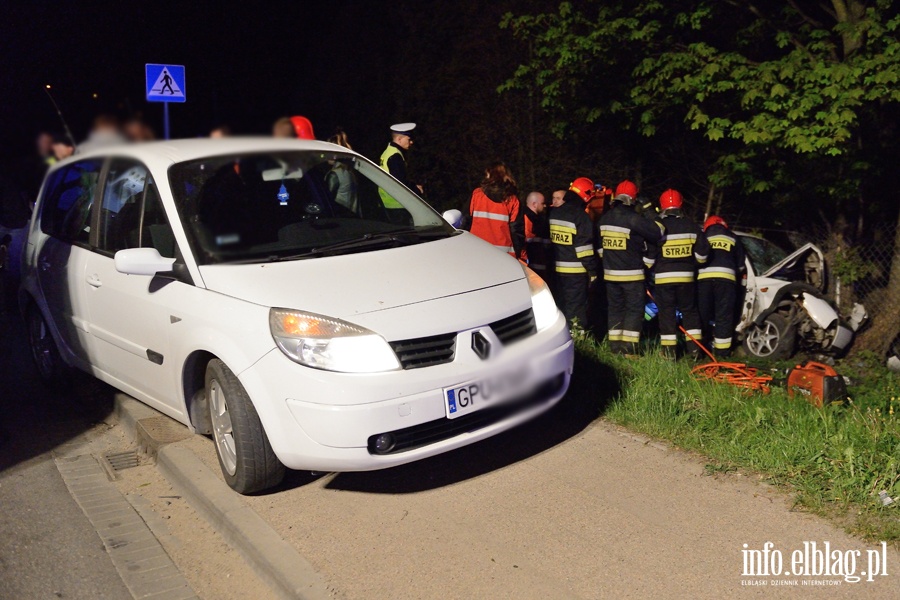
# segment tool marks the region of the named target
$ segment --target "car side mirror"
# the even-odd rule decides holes
[[[452,226],[458,229],[461,223],[462,219],[462,214],[460,210],[456,209],[451,209],[444,212],[441,216]]]
[[[175,258],[163,258],[155,248],[131,248],[116,252],[114,258],[116,270],[123,274],[152,276],[172,271]]]

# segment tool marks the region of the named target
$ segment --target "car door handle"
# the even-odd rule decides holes
[[[103,284],[97,274],[93,274],[86,278],[87,283],[93,287],[98,288]]]

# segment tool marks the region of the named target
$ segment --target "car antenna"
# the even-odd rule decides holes
[[[74,149],[77,145],[73,135],[61,111],[50,92],[51,86],[50,84],[45,84],[44,90],[53,105],[62,124],[66,135],[70,141]]]

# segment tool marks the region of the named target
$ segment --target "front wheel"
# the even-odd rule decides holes
[[[275,455],[253,404],[238,379],[222,361],[213,358],[207,366],[205,384],[215,445],[220,466],[226,481],[231,488],[242,494],[246,494],[270,488],[280,483],[284,476],[285,468]]]
[[[785,317],[777,313],[771,313],[760,326],[754,325],[748,328],[743,344],[744,349],[754,357],[778,360],[789,358],[793,353],[796,340],[796,330]]]

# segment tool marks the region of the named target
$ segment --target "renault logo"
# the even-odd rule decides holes
[[[491,345],[488,339],[480,332],[475,332],[472,336],[472,349],[482,360],[486,360],[490,356]]]

